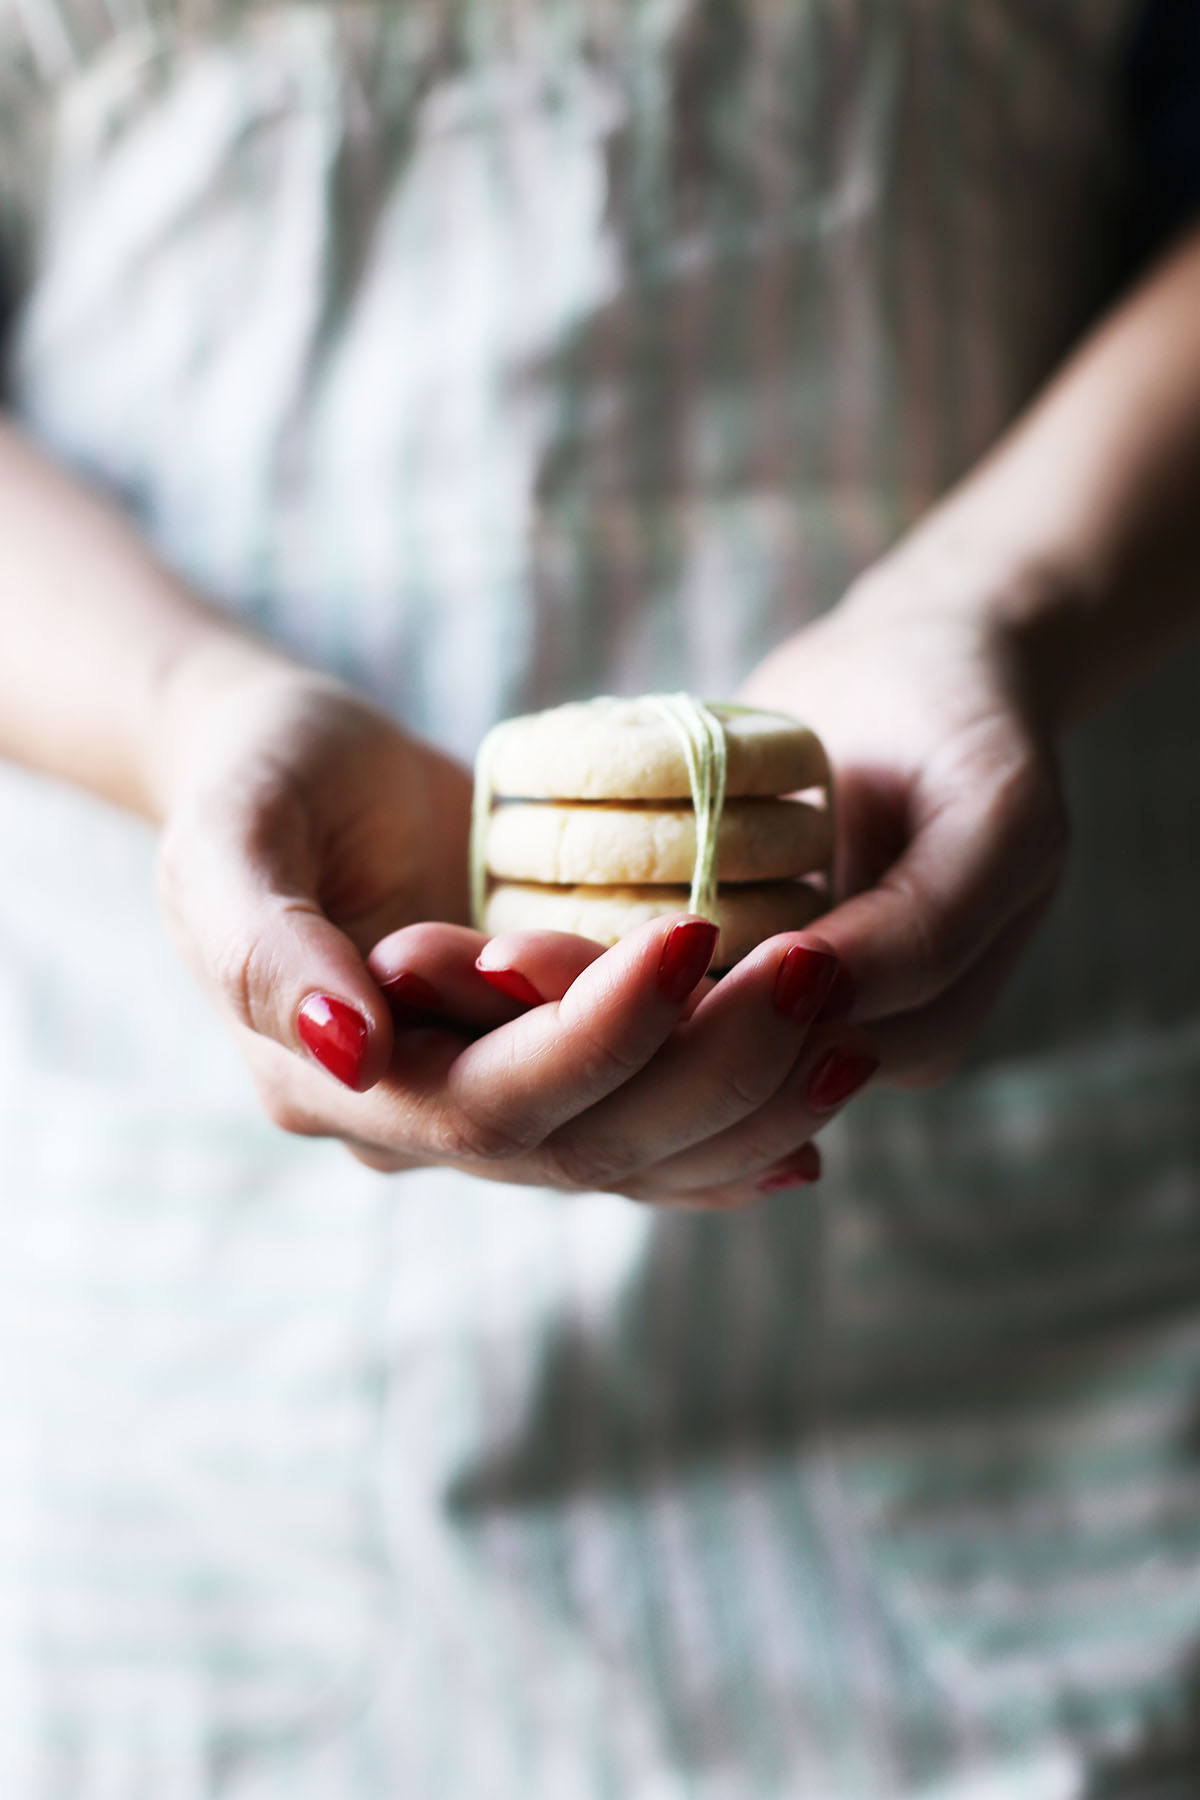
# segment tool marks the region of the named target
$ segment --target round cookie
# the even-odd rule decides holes
[[[493,876],[522,882],[599,885],[650,883],[690,884],[696,853],[696,821],[691,807],[624,806],[606,802],[577,805],[501,803],[491,815],[486,842],[488,867]],[[718,832],[716,874],[721,881],[761,882],[809,874],[828,866],[833,843],[828,811],[792,799],[729,800],[723,809]]]
[[[494,794],[513,798],[583,800],[688,800],[691,796],[687,762],[678,734],[650,696],[625,699],[608,697],[573,703],[507,721],[496,729],[488,744],[488,774]],[[710,708],[724,726],[727,758],[726,797],[777,796],[828,783],[829,771],[824,750],[814,733],[787,716],[714,703]]]
[[[493,887],[486,904],[483,928],[490,937],[509,930],[548,930],[578,934],[609,946],[633,928],[663,914],[688,911],[688,888],[636,885],[549,887],[504,882]],[[713,966],[730,967],[763,940],[781,932],[803,929],[825,909],[825,898],[805,883],[790,881],[747,885],[720,890],[717,902],[717,921],[720,933]]]

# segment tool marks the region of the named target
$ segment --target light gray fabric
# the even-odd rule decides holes
[[[965,1074],[940,1095],[876,1097],[833,1133],[820,1197],[782,1196],[745,1219],[661,1218],[620,1202],[491,1189],[445,1173],[378,1182],[330,1146],[286,1141],[259,1120],[223,1035],[176,969],[151,908],[151,847],[141,828],[11,770],[0,777],[0,1792],[17,1800],[343,1800],[537,1797],[1112,1800],[1189,1766],[1200,1560],[1194,1390],[1200,1373],[1195,656],[1186,656],[1081,735],[1070,751],[1078,856],[1064,899]],[[118,497],[197,584],[465,756],[503,713],[584,693],[662,687],[728,693],[764,648],[827,604],[1002,428],[1113,288],[1126,201],[1115,79],[1128,9],[1098,0],[759,0],[174,8],[5,0],[0,29],[0,194],[21,293],[8,366],[18,409],[47,444]]]

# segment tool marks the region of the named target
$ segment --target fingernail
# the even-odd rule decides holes
[[[773,993],[774,1003],[780,1013],[795,1024],[803,1024],[814,1018],[833,987],[839,968],[838,959],[833,952],[802,945],[794,945],[787,950],[779,962]]]
[[[849,1014],[855,998],[855,989],[853,981],[845,966],[839,963],[831,986],[820,1009],[821,1019],[837,1019],[844,1018]]]
[[[691,919],[677,924],[671,928],[663,945],[657,976],[660,991],[668,1000],[677,1003],[686,999],[706,972],[714,953],[719,933],[716,925],[704,919]]]
[[[475,966],[478,971],[489,984],[509,998],[526,1005],[537,1006],[544,1004],[543,998],[528,979],[516,969],[484,967],[477,959]]]
[[[304,1046],[326,1071],[349,1088],[356,1089],[367,1044],[369,1029],[367,1022],[357,1010],[341,1000],[322,994],[311,994],[300,1005],[297,1020],[297,1032]]]
[[[844,1019],[855,1002],[855,984],[844,963],[838,963],[837,976],[833,977],[833,985],[824,999],[820,1013],[821,1019]]]
[[[810,1077],[806,1092],[807,1103],[816,1112],[830,1111],[844,1102],[863,1086],[880,1066],[879,1058],[857,1051],[836,1048],[831,1050],[817,1063]]]
[[[815,1145],[810,1144],[803,1147],[794,1159],[781,1169],[774,1172],[758,1183],[758,1190],[765,1194],[799,1186],[811,1185],[819,1179],[821,1174],[821,1159]]]
[[[443,999],[428,981],[411,971],[402,971],[380,983],[381,987],[391,1002],[414,1011],[438,1013],[445,1010]]]

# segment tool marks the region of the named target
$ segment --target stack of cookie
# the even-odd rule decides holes
[[[521,928],[560,930],[611,944],[633,927],[664,912],[703,912],[721,928],[714,966],[729,967],[765,937],[806,926],[825,906],[833,838],[827,757],[813,732],[783,715],[696,701],[682,694],[574,703],[506,722],[488,736],[477,763],[473,882],[476,922],[490,934]]]

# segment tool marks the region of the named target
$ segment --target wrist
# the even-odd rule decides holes
[[[142,759],[148,814],[162,823],[182,794],[195,785],[214,756],[225,751],[230,723],[249,709],[263,714],[300,688],[336,686],[332,681],[293,662],[270,645],[250,637],[233,625],[204,616],[162,652],[154,671]]]
[[[1083,567],[1059,546],[1023,540],[1001,513],[973,505],[973,496],[966,505],[948,503],[927,518],[862,579],[846,601],[864,620],[876,609],[895,609],[898,594],[914,619],[956,625],[978,634],[992,659],[1002,666],[1023,713],[1041,736],[1056,738],[1102,696],[1113,654],[1103,626],[1110,612],[1105,583],[1098,571]]]

